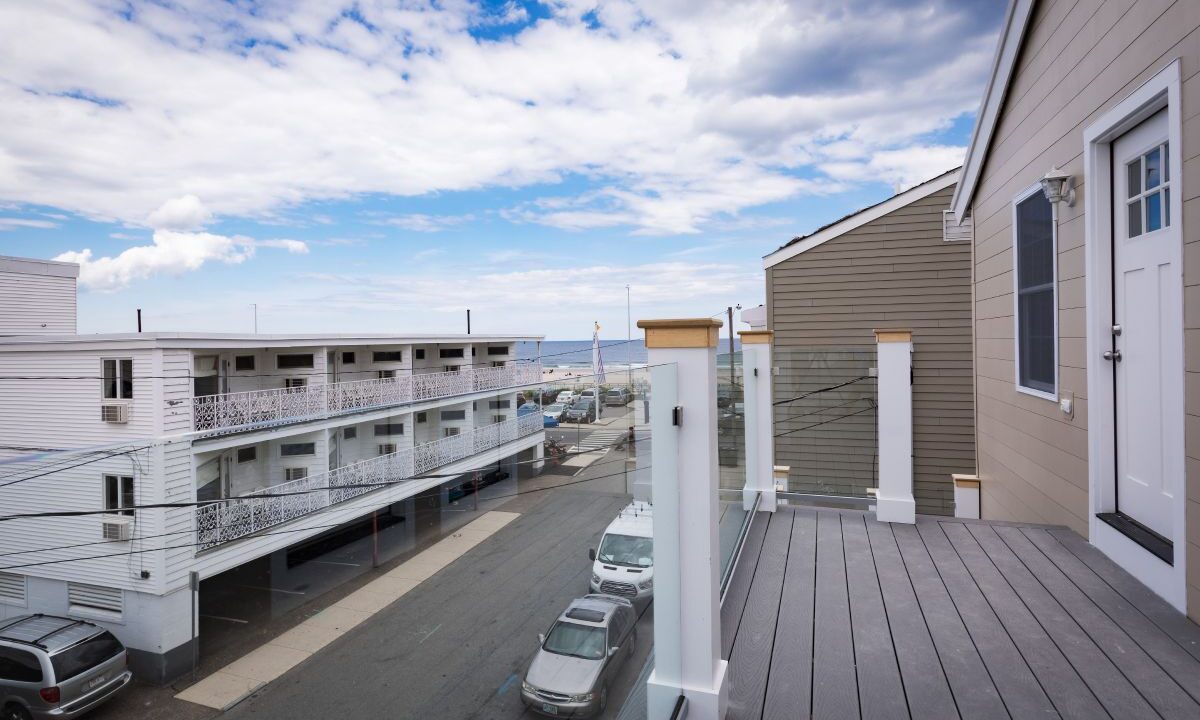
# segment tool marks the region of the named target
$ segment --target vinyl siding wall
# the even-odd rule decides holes
[[[23,335],[72,334],[76,332],[76,277],[8,271],[0,265],[0,335]]]
[[[1193,0],[1049,0],[1037,3],[974,198],[979,467],[983,480],[983,511],[986,518],[1063,524],[1086,536],[1088,529],[1087,395],[1085,332],[1083,129],[1177,57],[1182,63],[1183,158],[1186,412],[1187,427],[1189,608],[1193,618],[1200,617],[1200,245],[1200,14]],[[1059,391],[1075,396],[1074,419],[1064,416],[1056,402],[1017,393],[1014,382],[1014,356],[1012,199],[1034,183],[1054,164],[1076,177],[1079,199],[1074,207],[1059,205],[1058,246]]]
[[[914,489],[919,513],[952,515],[954,511],[950,473],[972,473],[975,468],[972,390],[970,291],[970,244],[944,242],[941,219],[953,193],[953,186],[919,200],[767,269],[769,327],[774,330],[776,354],[782,359],[791,353],[825,349],[856,350],[874,355],[874,329],[905,328],[914,331]],[[846,458],[832,472],[846,472],[858,482],[870,479],[874,459],[862,454],[874,450],[874,415],[869,413],[825,425],[828,442],[846,441]],[[776,443],[776,463],[792,466],[794,473],[815,461],[792,438],[780,437]],[[789,396],[787,377],[775,382],[776,400]],[[776,425],[784,428],[783,409],[777,409]],[[847,378],[859,372],[848,365],[843,373]],[[866,462],[851,462],[856,455]]]

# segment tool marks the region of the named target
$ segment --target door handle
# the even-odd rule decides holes
[[[1112,350],[1103,352],[1103,357],[1104,359],[1116,362],[1120,362],[1122,358],[1122,353],[1118,350]]]

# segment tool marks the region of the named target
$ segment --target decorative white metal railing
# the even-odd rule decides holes
[[[194,397],[192,402],[194,429],[202,432],[225,431],[248,426],[266,426],[325,416],[472,393],[540,383],[542,375],[541,363],[521,363],[497,368],[470,368],[454,372],[440,372],[326,384],[318,383],[298,388],[282,388]]]
[[[349,465],[299,480],[273,486],[244,495],[199,506],[195,510],[198,549],[204,550],[310,514],[344,501],[373,491],[397,487],[396,483],[415,480],[432,470],[541,431],[543,424],[542,413],[533,413],[493,424]]]

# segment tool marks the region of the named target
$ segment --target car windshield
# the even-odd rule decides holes
[[[598,559],[602,562],[632,567],[650,568],[653,563],[653,538],[611,534],[607,534],[603,539],[598,554]]]
[[[78,643],[50,656],[50,660],[54,670],[56,681],[61,683],[86,671],[119,654],[124,648],[111,632],[105,631],[82,642]]]
[[[546,412],[561,412],[565,407],[561,404],[554,403],[546,407]]]
[[[543,649],[551,653],[593,660],[605,657],[605,641],[606,633],[603,627],[591,626],[565,622],[557,622],[543,644]]]

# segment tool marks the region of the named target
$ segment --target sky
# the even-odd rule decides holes
[[[43,0],[0,5],[0,254],[80,262],[79,332],[130,332],[142,307],[145,330],[237,332],[263,332],[463,332],[468,307],[474,332],[543,334],[552,339],[587,338],[598,320],[603,338],[625,337],[627,286],[632,318],[700,317],[764,302],[763,257],[790,239],[961,164],[987,77],[1005,4],[999,0],[576,0],[480,2],[461,0],[262,1],[242,0]]]

